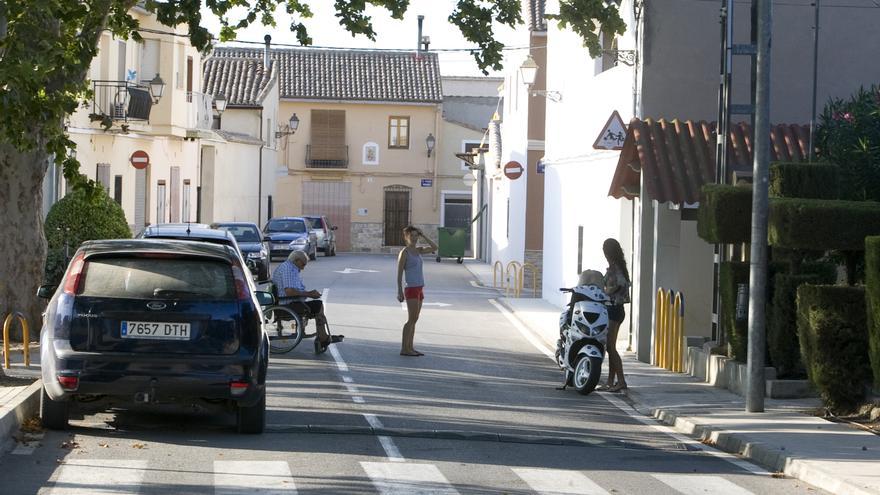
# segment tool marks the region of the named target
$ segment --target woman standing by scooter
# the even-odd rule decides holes
[[[402,343],[400,355],[405,356],[420,356],[425,355],[414,349],[414,338],[415,326],[419,316],[424,298],[424,283],[422,254],[433,253],[437,250],[437,245],[423,234],[420,229],[413,226],[408,226],[402,231],[406,245],[399,254],[397,279],[398,285],[398,302],[406,301],[408,316],[407,321],[403,328]],[[419,247],[418,242],[421,237],[428,243],[430,247]]]
[[[612,304],[608,309],[609,328],[606,346],[609,360],[609,370],[607,384],[597,389],[612,392],[618,392],[625,390],[627,386],[622,367],[622,360],[616,348],[617,337],[620,326],[625,317],[624,303],[630,303],[630,279],[622,249],[618,242],[612,238],[604,240],[603,249],[608,265],[604,280],[606,294],[610,297]]]

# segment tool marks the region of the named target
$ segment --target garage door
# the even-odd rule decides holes
[[[325,215],[329,220],[331,224],[338,227],[336,231],[336,242],[338,251],[351,251],[351,183],[339,181],[306,181],[303,183],[302,210],[303,214]]]

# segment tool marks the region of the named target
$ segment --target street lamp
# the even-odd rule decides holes
[[[149,83],[150,93],[153,99],[153,103],[156,105],[161,98],[163,94],[165,86],[165,83],[159,75],[158,72],[154,78]]]
[[[280,130],[275,133],[276,138],[280,138],[284,136],[293,135],[297,131],[300,121],[295,112],[290,118],[288,124],[285,126],[279,126]]]
[[[226,108],[228,102],[223,94],[219,94],[214,97],[214,104],[216,109],[218,113],[222,115]]]
[[[429,157],[431,157],[431,155],[434,149],[436,144],[436,140],[434,136],[430,133],[429,134],[426,139],[427,155]]]
[[[542,96],[555,102],[559,102],[562,100],[562,96],[561,92],[557,91],[535,90],[531,89],[536,81],[538,69],[539,67],[531,55],[532,54],[528,54],[525,60],[520,67],[520,72],[523,82],[528,88],[531,96]]]

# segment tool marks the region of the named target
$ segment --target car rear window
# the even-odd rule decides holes
[[[228,231],[235,237],[237,242],[243,243],[248,243],[261,242],[262,238],[259,231],[255,226],[237,225],[220,225],[219,228]]]
[[[298,219],[276,219],[269,222],[266,228],[266,232],[269,232],[306,233],[305,221]]]
[[[81,295],[100,297],[135,298],[203,299],[235,299],[235,287],[231,266],[221,261],[182,258],[126,257],[89,259],[85,268],[85,275]]]
[[[311,229],[323,229],[323,226],[320,218],[311,217],[306,219],[309,223]]]

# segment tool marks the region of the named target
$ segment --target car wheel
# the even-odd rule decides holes
[[[253,406],[238,406],[237,411],[237,432],[247,434],[259,434],[263,433],[265,426],[266,400],[266,393],[264,387],[259,399]]]
[[[332,247],[331,243],[327,243],[327,244],[323,251],[324,252],[324,256],[327,257],[332,256],[331,251],[331,247]]]
[[[41,390],[40,413],[42,425],[53,430],[62,430],[67,428],[69,417],[69,402],[65,401],[55,401],[50,398],[43,387]]]

